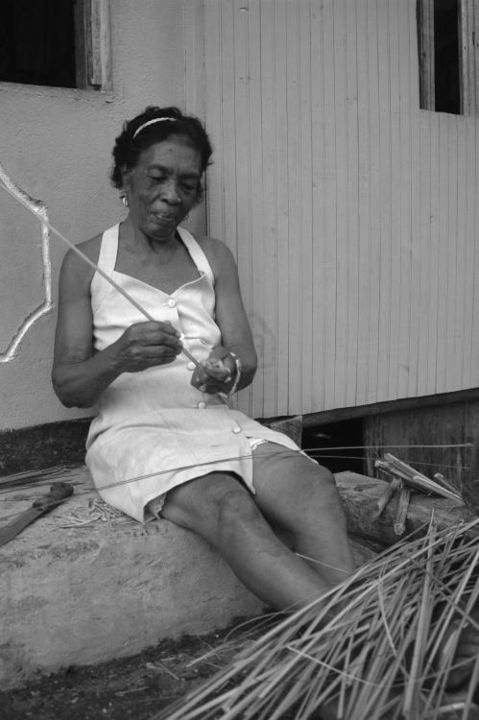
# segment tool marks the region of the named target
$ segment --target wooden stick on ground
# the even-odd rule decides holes
[[[396,477],[391,480],[383,494],[379,498],[377,501],[375,510],[373,514],[373,519],[379,518],[388,503],[396,491],[400,489],[401,485],[401,480]]]
[[[461,495],[457,492],[453,492],[444,487],[422,474],[406,463],[400,460],[390,453],[386,453],[384,457],[393,472],[403,478],[410,486],[423,492],[428,492],[436,494],[462,503]]]
[[[395,520],[393,528],[396,535],[401,536],[405,533],[406,526],[407,513],[411,495],[410,489],[403,482],[401,487],[398,504]]]

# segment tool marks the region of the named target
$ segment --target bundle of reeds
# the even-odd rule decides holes
[[[338,588],[284,619],[257,639],[245,643],[232,662],[193,693],[150,720],[184,720],[221,718],[227,720],[341,719],[353,720],[462,718],[479,718],[479,709],[474,700],[474,691],[479,679],[479,653],[461,664],[458,650],[465,637],[479,638],[479,624],[473,612],[479,593],[479,545],[477,541],[478,520],[452,530],[437,532],[433,523],[422,537],[409,538],[389,549],[360,569]],[[452,694],[448,686],[459,678],[463,681],[460,693]]]
[[[383,460],[377,460],[374,467],[395,478],[399,478],[405,483],[420,492],[438,495],[457,502],[463,502],[460,493],[451,485],[446,480],[443,476],[438,473],[435,475],[436,481],[432,480],[422,473],[417,470],[407,463],[397,458],[390,453],[386,453]]]

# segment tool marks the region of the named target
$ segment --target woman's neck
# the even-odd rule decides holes
[[[165,259],[173,255],[177,250],[180,242],[176,231],[164,237],[151,237],[146,234],[132,222],[131,218],[128,217],[120,226],[120,236],[123,240],[124,246],[128,251],[136,253],[153,254],[157,256],[163,256]]]

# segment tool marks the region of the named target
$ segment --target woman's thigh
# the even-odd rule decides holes
[[[336,504],[338,498],[333,476],[330,471],[303,454],[275,443],[265,443],[258,446],[253,453],[253,484],[256,492],[255,499],[259,508],[271,522],[287,528],[293,523],[306,519],[313,515],[317,516],[331,509],[331,503]]]

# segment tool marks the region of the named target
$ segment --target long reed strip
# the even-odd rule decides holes
[[[359,569],[340,586],[283,619],[257,638],[238,639],[238,653],[228,665],[185,698],[153,716],[150,720],[246,720],[304,720],[335,717],[339,720],[387,720],[405,718],[409,720],[432,720],[444,716],[453,705],[466,718],[479,717],[479,709],[474,700],[479,676],[479,620],[475,611],[479,597],[479,549],[469,533],[479,525],[479,519],[459,527],[438,531],[433,521],[426,535],[402,541]],[[466,668],[458,666],[454,650],[462,635],[474,631],[478,639],[478,659],[472,657]],[[461,697],[449,693],[447,687],[452,671],[462,670],[464,686]]]
[[[88,265],[92,268],[133,306],[148,320],[155,321],[155,319],[141,304],[137,302],[133,296],[126,291],[117,283],[101,268],[95,263],[73,243],[64,235],[59,231],[42,215],[28,204],[25,200],[14,193],[13,190],[0,181],[0,188],[2,188],[33,215],[38,221],[60,239],[76,254]],[[196,365],[199,364],[196,358],[183,346],[182,351],[185,356]]]
[[[52,479],[69,481],[69,477],[73,472],[80,473],[85,471],[76,467],[62,466],[38,470],[28,471],[0,477],[0,495],[11,492],[12,488],[21,489],[32,485],[41,486],[49,483]],[[238,460],[250,457],[251,453],[232,455],[201,463],[197,462],[166,469],[162,468],[149,473],[118,480],[98,488],[104,490],[136,482],[171,472],[209,464],[218,464],[227,461]],[[307,448],[302,450],[314,459],[322,460],[331,457],[337,457],[345,459],[351,459],[350,457],[341,455],[337,456],[321,455],[316,458],[317,448]],[[367,460],[366,456],[357,459]]]

